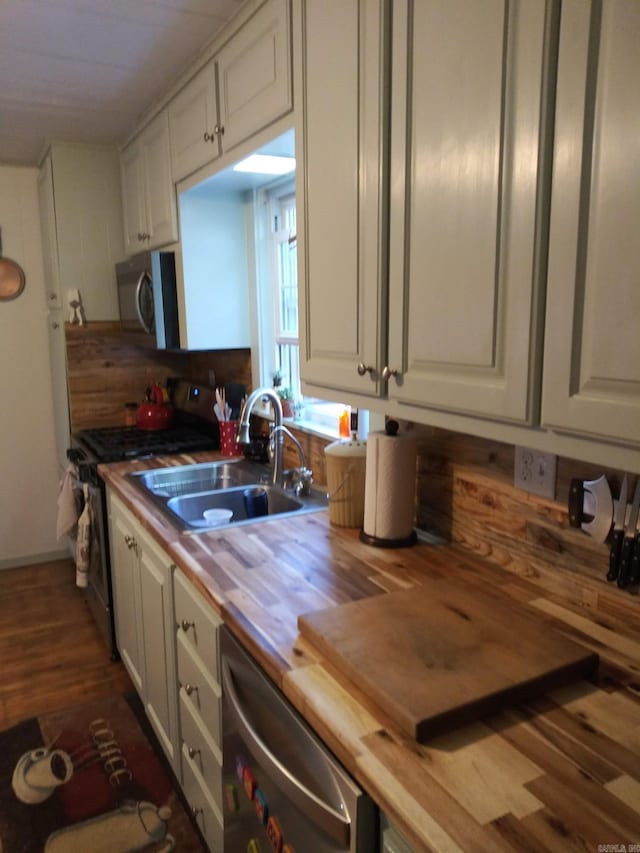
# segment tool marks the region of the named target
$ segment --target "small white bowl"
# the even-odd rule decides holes
[[[233,516],[233,510],[222,508],[212,508],[204,511],[203,516],[207,523],[213,525],[221,525],[231,520]]]

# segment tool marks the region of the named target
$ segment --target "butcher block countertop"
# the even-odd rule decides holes
[[[330,526],[327,512],[312,513],[196,535],[182,535],[124,475],[133,470],[216,459],[216,454],[201,453],[119,463],[99,467],[103,478],[202,593],[302,715],[418,851],[584,851],[640,849],[640,618],[635,629],[600,614],[597,620],[587,608],[548,593],[536,584],[499,568],[453,545],[421,543],[410,549],[379,549],[360,543],[357,531]],[[507,596],[540,614],[541,630],[550,625],[600,656],[599,670],[593,680],[578,680],[529,701],[419,743],[407,736],[337,668],[298,633],[299,615],[450,579],[481,591],[483,595]],[[513,620],[513,645],[518,644],[518,622]]]

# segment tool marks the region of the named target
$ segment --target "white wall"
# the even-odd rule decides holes
[[[16,261],[24,268],[27,286],[19,297],[10,301],[0,301],[0,568],[44,560],[64,552],[64,546],[56,541],[57,500],[59,477],[56,458],[47,321],[37,187],[37,169],[0,166],[0,223],[3,255]]]

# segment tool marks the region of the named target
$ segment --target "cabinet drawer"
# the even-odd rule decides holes
[[[201,720],[203,725],[215,743],[221,744],[221,688],[211,677],[205,669],[203,664],[187,645],[183,637],[179,634],[177,643],[178,659],[178,678],[180,685],[180,698],[184,697],[187,702]]]
[[[222,851],[224,844],[224,834],[221,816],[211,797],[207,792],[205,783],[195,763],[189,757],[186,749],[183,745],[182,753],[183,785],[183,791],[200,829],[211,851]]]
[[[198,654],[208,671],[215,680],[219,682],[218,643],[218,628],[223,622],[215,613],[212,608],[194,588],[192,584],[178,571],[175,574],[175,582],[174,595],[178,637],[185,639],[188,643]]]
[[[209,733],[202,724],[196,712],[193,708],[187,696],[181,691],[180,698],[180,714],[182,746],[198,769],[213,800],[222,809],[222,754],[212,746]]]

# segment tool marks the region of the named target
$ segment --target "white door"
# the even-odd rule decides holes
[[[389,381],[388,394],[402,403],[525,423],[534,420],[540,343],[538,305],[543,283],[538,254],[545,185],[540,163],[541,105],[547,96],[544,68],[545,3],[528,0],[469,2],[465,0],[424,0],[410,5],[399,1],[394,7],[391,167],[391,217],[388,369],[398,374]]]
[[[170,103],[169,111],[170,138],[173,175],[174,181],[178,181],[195,171],[202,166],[216,159],[220,153],[220,135],[218,131],[218,112],[216,90],[215,63],[212,61],[194,77]]]
[[[640,6],[637,0],[604,0],[601,6],[576,0],[564,0],[561,20],[550,237],[542,416],[545,426],[640,445]]]
[[[385,162],[386,142],[385,39],[388,32],[384,3],[367,0],[307,0],[303,4],[303,131],[296,139],[298,161],[305,165],[297,174],[298,221],[303,223],[298,243],[300,303],[300,364],[302,383],[375,396],[380,392],[379,371],[386,345],[386,219]]]
[[[128,255],[133,255],[145,250],[145,245],[142,234],[146,233],[146,214],[144,192],[144,170],[142,149],[137,139],[120,154],[123,216],[125,250]]]
[[[291,110],[293,103],[291,65],[290,22],[290,0],[267,0],[216,56],[222,149],[227,151]]]
[[[171,163],[168,116],[167,112],[163,110],[144,131],[140,139],[144,165],[144,195],[146,203],[146,218],[148,238],[145,248],[154,249],[168,244],[177,240],[177,210],[175,189],[171,169]]]

